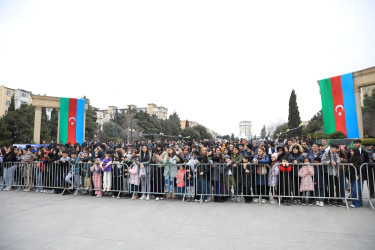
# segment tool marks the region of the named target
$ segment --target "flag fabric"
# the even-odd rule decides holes
[[[63,144],[69,143],[74,144],[77,142],[80,144],[82,144],[84,140],[84,121],[85,103],[85,99],[65,98],[60,98],[60,116],[59,137],[59,141],[62,141]]]
[[[353,78],[352,73],[325,79],[319,81],[321,95],[324,129],[324,134],[330,134],[337,131],[341,131],[343,133],[349,138],[358,138],[359,136],[356,107],[355,100]]]

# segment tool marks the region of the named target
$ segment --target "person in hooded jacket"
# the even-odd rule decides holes
[[[293,164],[293,196],[295,196],[293,203],[295,205],[302,205],[301,198],[300,189],[300,185],[299,170],[304,161],[304,158],[302,154],[302,148],[299,144],[295,143],[293,144],[292,144],[289,151],[290,151],[290,155],[288,156],[288,160],[290,164]]]
[[[278,155],[278,159],[277,160],[281,162],[283,158],[288,158],[289,154],[288,152],[285,152],[285,148],[284,144],[280,143],[277,147],[277,151],[276,151]]]

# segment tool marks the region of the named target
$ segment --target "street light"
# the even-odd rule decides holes
[[[117,143],[117,130],[118,118],[119,114],[118,116],[118,110],[116,107],[115,112],[115,146]]]
[[[129,128],[129,132],[131,133],[131,137],[130,141],[132,144],[132,135],[133,131],[136,131],[132,128]]]

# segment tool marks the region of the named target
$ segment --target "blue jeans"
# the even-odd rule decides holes
[[[198,178],[198,193],[202,194],[204,195],[203,198],[205,200],[207,199],[207,195],[205,195],[203,194],[207,194],[207,184],[206,179],[202,178]]]
[[[43,187],[42,178],[42,174],[43,174],[41,170],[40,171],[40,167],[37,167],[36,170],[36,190],[39,190],[40,191],[44,189]]]
[[[3,173],[3,178],[5,179],[5,183],[7,187],[11,187],[13,185],[14,179],[14,173],[17,167],[18,166],[14,165],[13,166],[6,168],[4,166]]]
[[[182,196],[185,192],[185,187],[177,187],[178,198],[181,198]]]
[[[165,177],[165,190],[171,192],[175,191],[174,190],[174,177],[170,177],[170,174],[169,171]]]
[[[357,200],[353,200],[352,204],[356,207],[358,207],[363,206],[361,194],[361,181],[359,180],[353,180],[352,183],[352,198],[357,198],[359,199]],[[358,188],[358,198],[357,196],[357,186]]]

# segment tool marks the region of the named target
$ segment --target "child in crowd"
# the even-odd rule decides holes
[[[134,152],[132,155],[132,160],[133,164],[128,168],[128,172],[130,175],[129,179],[130,187],[130,191],[133,192],[133,195],[131,199],[134,200],[138,199],[138,197],[137,193],[139,190],[139,182],[140,184],[139,175],[138,166],[136,163],[137,156]]]
[[[310,165],[311,161],[308,157],[304,159],[304,163],[305,165],[300,168],[299,173],[300,178],[301,176],[300,192],[304,192],[303,193],[302,205],[304,206],[308,203],[310,205],[312,205],[311,198],[309,198],[313,195],[314,185],[313,179],[314,173],[314,168]]]
[[[271,196],[272,197],[273,197],[270,201],[271,204],[274,205],[278,203],[274,197],[277,196],[278,179],[279,173],[279,165],[280,161],[278,161],[278,153],[274,153],[271,155],[270,172],[268,176],[268,184],[270,188]]]
[[[315,199],[316,203],[316,206],[324,207],[324,167],[325,166],[321,165],[321,158],[317,157],[315,158],[314,159],[314,181],[315,197],[319,197]]]
[[[95,160],[95,164],[91,167],[91,172],[93,173],[92,178],[94,186],[95,191],[95,195],[98,197],[102,197],[103,194],[102,189],[102,176],[100,162],[100,158],[96,158]]]
[[[248,155],[244,155],[243,158],[243,162],[241,167],[242,171],[242,175],[243,181],[242,179],[243,191],[243,195],[246,203],[248,203],[252,202],[253,199],[251,195],[252,195],[251,188],[252,190],[253,180],[253,176],[252,174],[254,171],[251,165],[250,164],[250,156]]]
[[[177,172],[177,168],[176,163],[177,159],[175,151],[172,146],[167,149],[167,153],[165,156],[163,163],[165,167],[164,167],[165,187],[165,193],[167,193],[167,195],[166,199],[172,198],[172,194],[174,190],[174,176],[175,176]]]
[[[68,155],[68,151],[64,150],[63,152],[62,150],[62,156],[59,161],[58,164],[58,169],[56,177],[57,183],[57,187],[62,187],[64,182],[64,176],[66,176],[69,171],[70,158]],[[61,189],[56,189],[56,193],[61,193],[64,191]],[[54,193],[54,191],[51,192]]]
[[[289,163],[287,158],[285,157],[283,158],[282,159],[282,163],[280,166],[280,172],[279,176],[280,184],[279,189],[280,187],[280,195],[283,196],[287,196],[282,198],[282,201],[284,205],[291,205],[290,202],[291,191],[292,187],[292,183],[291,183],[293,179],[292,167]]]
[[[71,185],[73,185],[72,188],[76,188],[76,190],[73,195],[77,195],[78,193],[80,178],[79,174],[80,172],[80,168],[78,162],[79,162],[79,158],[76,151],[72,151],[71,154],[71,158],[70,165],[71,167],[69,172],[65,179],[65,181]],[[73,184],[72,180],[71,180],[73,177],[74,185]]]
[[[182,199],[182,196],[185,192],[185,175],[186,171],[185,170],[184,165],[179,165],[179,168],[175,176],[176,180],[177,186],[178,199]]]
[[[225,181],[226,185],[227,183],[226,189],[227,187],[225,194],[229,194],[231,192],[231,188],[232,186],[234,190],[233,194],[236,193],[236,184],[235,180],[233,176],[233,166],[232,161],[229,155],[225,155],[224,157],[225,163],[224,169]]]
[[[265,151],[261,146],[258,150],[258,154],[254,157],[253,163],[256,164],[261,164],[256,166],[256,184],[255,188],[254,195],[258,196],[261,200],[261,203],[266,203],[268,198],[269,193],[269,189],[267,185],[267,169],[265,165],[270,163],[269,157],[265,152]],[[259,202],[259,198],[253,198],[255,203]]]
[[[101,168],[104,173],[103,178],[103,191],[106,192],[106,191],[109,192],[112,186],[112,165],[111,167],[112,162],[112,158],[110,152],[106,152],[105,154],[105,158],[100,164]]]

